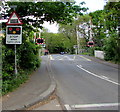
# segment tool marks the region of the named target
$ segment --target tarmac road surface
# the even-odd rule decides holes
[[[67,110],[118,110],[118,104],[119,106],[118,99],[118,86],[120,85],[118,82],[118,69],[107,65],[105,64],[99,63],[84,56],[80,55],[61,55],[57,54],[55,55],[50,55],[48,56],[50,60],[51,67],[53,74],[54,77],[57,83],[57,95],[60,97],[61,101],[61,102]]]

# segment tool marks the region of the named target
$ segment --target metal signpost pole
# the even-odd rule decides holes
[[[16,44],[14,45],[15,49],[15,74],[17,77],[17,62],[16,49]]]
[[[18,6],[13,5],[15,6],[9,6],[14,9],[14,11],[11,15],[6,24],[7,25],[6,30],[6,44],[14,44],[14,48],[15,58],[15,72],[16,78],[18,73],[17,68],[17,57],[16,48],[16,44],[21,44],[22,42],[22,26],[19,26],[23,24],[19,18],[15,11],[15,8]]]
[[[17,77],[17,61],[16,56],[17,58],[16,53],[16,44],[14,45],[15,51],[15,74]],[[15,12],[15,8],[18,6],[14,5],[13,6],[9,6],[14,9]]]

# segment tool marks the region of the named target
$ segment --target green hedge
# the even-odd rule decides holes
[[[2,50],[2,95],[8,94],[7,93],[12,91],[17,88],[28,79],[29,75],[30,74],[34,71],[40,66],[40,62],[41,62],[40,58],[38,54],[38,50],[41,48],[32,41],[28,41],[27,36],[26,38],[26,34],[23,33],[23,43],[21,45],[17,45],[17,66],[18,72],[17,76],[15,75],[14,70],[15,63],[14,62],[15,60],[14,45],[6,45],[5,42],[5,38],[3,38],[2,43],[3,41]]]

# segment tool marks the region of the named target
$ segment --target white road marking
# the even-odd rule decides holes
[[[60,107],[60,105],[57,105],[55,106]]]
[[[65,56],[68,60],[74,60],[70,58],[71,57]]]
[[[62,60],[64,59],[60,59],[58,60]]]
[[[85,57],[81,56],[79,57],[81,57],[88,61],[92,61],[91,60]]]
[[[79,67],[81,67],[82,68],[82,65],[79,65]],[[78,66],[78,65],[77,65]]]
[[[73,59],[68,56],[59,56],[55,57],[55,59],[50,55],[48,56],[50,60],[64,60],[65,58],[69,60],[73,60],[72,61],[76,58],[75,57],[74,55],[74,59]]]
[[[67,104],[63,105],[65,106],[66,110],[72,110],[70,106]]]
[[[105,76],[101,75],[101,77],[102,77],[109,80],[109,78]]]
[[[50,60],[54,60],[52,56],[51,55],[49,56]]]
[[[73,60],[75,60],[76,56],[74,56]]]
[[[56,58],[62,57],[60,56],[56,56]]]
[[[83,104],[79,105],[81,104],[77,105],[72,105],[71,107],[75,109],[82,108],[89,108],[102,107],[106,107],[115,106],[119,106],[120,104],[120,103],[103,103],[99,104]]]
[[[120,85],[119,83],[115,82],[104,76],[100,76],[93,73],[83,68],[82,69],[82,65],[77,65],[77,67],[92,75],[99,78],[112,83],[118,85]]]

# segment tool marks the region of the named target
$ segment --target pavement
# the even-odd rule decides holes
[[[41,64],[40,68],[39,68],[31,75],[29,80],[24,84],[22,85],[16,90],[15,91],[8,94],[2,97],[2,110],[25,110],[25,109],[30,107],[40,102],[41,102],[49,97],[53,94],[56,88],[56,84],[53,77],[52,76],[52,72],[49,66],[49,62],[50,60],[46,57],[48,56],[43,56],[42,59],[43,60]],[[59,103],[57,99],[54,99],[44,105],[40,106],[32,110],[62,110],[62,108]],[[85,57],[92,60],[102,63],[112,66],[116,68],[118,68],[118,65],[116,64],[109,63],[100,59],[98,59],[94,57],[83,55]]]
[[[52,79],[51,71],[49,67],[49,59],[47,57],[43,57],[42,60],[43,60],[41,64],[40,68],[39,68],[31,75],[29,80],[24,84],[23,84],[16,90],[15,91],[8,94],[2,97],[2,110],[24,110],[24,109],[29,107],[37,103],[46,99],[55,91],[56,85],[56,84],[53,78]]]

